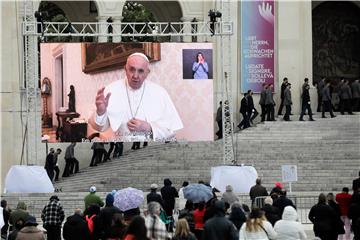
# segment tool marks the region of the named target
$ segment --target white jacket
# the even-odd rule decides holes
[[[260,231],[256,232],[250,232],[246,231],[246,223],[243,224],[240,230],[239,239],[240,240],[267,240],[272,239],[270,240],[276,239],[276,237],[277,235],[272,226],[268,221],[263,221],[263,225],[262,226],[265,230],[260,229]]]
[[[277,221],[274,226],[274,229],[278,235],[276,239],[279,240],[305,240],[308,238],[307,237],[303,228],[303,227],[300,222],[297,222],[298,216],[296,211],[292,206],[288,206],[284,208],[284,211],[282,216],[282,220]]]

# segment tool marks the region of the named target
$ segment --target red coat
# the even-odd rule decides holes
[[[341,216],[347,216],[348,211],[349,207],[349,206],[351,202],[352,195],[343,192],[336,195],[336,200],[339,205],[341,214]]]
[[[194,211],[193,220],[195,224],[195,229],[203,229],[204,227],[204,217],[206,209],[205,208],[201,211],[198,209],[197,209]]]

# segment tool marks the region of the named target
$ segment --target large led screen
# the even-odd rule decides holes
[[[161,142],[172,141],[210,141],[214,140],[213,125],[213,88],[212,43],[41,43],[41,82],[42,108],[41,112],[42,126],[42,139],[51,142],[73,142],[96,141],[112,142],[157,141]]]

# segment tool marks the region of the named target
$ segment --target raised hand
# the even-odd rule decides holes
[[[273,25],[274,25],[274,15],[272,13],[272,6],[268,3],[262,2],[262,4],[260,5],[258,5],[258,9],[261,16],[268,22]]]
[[[96,103],[95,101],[96,107],[96,111],[99,116],[103,115],[106,112],[110,96],[111,96],[111,93],[108,93],[105,98],[104,93],[105,87],[102,87],[102,88],[98,90],[96,98]]]

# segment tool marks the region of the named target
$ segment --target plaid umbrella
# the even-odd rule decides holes
[[[118,207],[121,211],[126,211],[141,206],[144,200],[144,196],[143,191],[134,188],[128,187],[129,188],[122,189],[117,191],[114,197],[114,206]]]
[[[184,198],[193,202],[194,203],[198,203],[202,201],[206,202],[212,198],[213,198],[212,188],[203,184],[191,184],[189,185],[183,189],[184,197]]]

